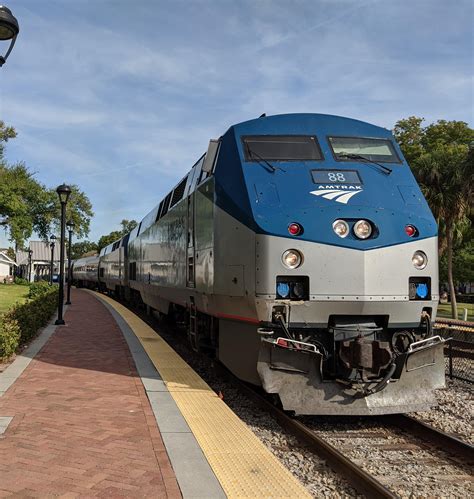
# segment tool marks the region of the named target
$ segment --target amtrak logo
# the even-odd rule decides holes
[[[311,194],[322,197],[326,199],[335,201],[343,204],[347,204],[350,199],[357,194],[363,191],[361,187],[357,186],[319,186],[317,191],[311,191]]]

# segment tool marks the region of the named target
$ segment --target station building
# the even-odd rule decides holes
[[[49,242],[39,241],[30,241],[28,250],[20,250],[16,252],[16,257],[19,276],[30,281],[49,280],[51,269],[51,248]],[[55,244],[53,256],[53,276],[59,274],[60,246],[59,239]]]

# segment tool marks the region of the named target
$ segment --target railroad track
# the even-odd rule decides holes
[[[365,445],[371,446],[373,455],[395,453],[410,455],[420,450],[423,457],[421,464],[420,459],[414,458],[420,466],[424,465],[446,470],[446,466],[460,470],[452,476],[455,481],[472,481],[472,464],[474,464],[474,450],[473,446],[406,415],[394,415],[371,418],[370,422],[378,424],[376,429],[363,429],[359,431],[360,417],[358,425],[351,423],[352,431],[345,429],[339,430],[320,431],[281,410],[265,397],[246,384],[236,378],[224,368],[219,366],[219,372],[222,368],[241,391],[258,405],[271,414],[283,428],[291,433],[306,447],[325,460],[332,469],[346,479],[362,495],[372,498],[398,498],[396,491],[403,487],[404,475],[380,478],[365,470],[362,464],[363,459],[349,457],[356,439],[362,439]],[[399,458],[394,464],[403,470],[404,460]],[[399,443],[401,432],[410,442]],[[326,424],[332,425],[330,417],[325,417]],[[335,428],[340,418],[333,418]],[[451,483],[449,478],[444,485]],[[444,473],[450,475],[449,470]]]

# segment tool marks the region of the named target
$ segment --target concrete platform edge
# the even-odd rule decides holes
[[[128,345],[151,406],[166,449],[176,476],[183,498],[223,498],[227,497],[203,452],[167,388],[134,332],[120,314],[109,304],[95,293],[91,293],[108,309],[119,327]]]
[[[16,357],[14,361],[0,374],[0,398],[8,390],[21,375],[26,368],[39,352],[54,333],[57,327],[66,327],[64,326],[56,326],[54,323],[57,317],[56,312],[55,313],[46,326],[40,331],[36,337],[24,351]],[[64,308],[64,314],[65,314],[69,306],[65,305]]]

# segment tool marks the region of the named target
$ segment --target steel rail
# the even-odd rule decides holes
[[[399,414],[389,415],[382,417],[388,422],[404,430],[408,430],[412,434],[433,445],[441,449],[450,453],[463,460],[465,464],[474,464],[474,446],[468,443],[435,428],[410,416]]]
[[[313,451],[320,457],[325,460],[332,469],[344,478],[360,493],[367,497],[374,498],[388,498],[393,499],[398,497],[380,482],[349,459],[333,446],[320,437],[300,422],[289,416],[253,389],[230,373],[223,365],[215,365],[216,368],[231,378],[239,390],[258,405],[271,414],[282,427],[292,433],[300,442]]]

